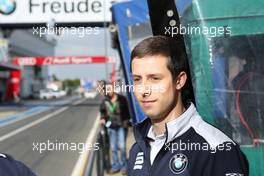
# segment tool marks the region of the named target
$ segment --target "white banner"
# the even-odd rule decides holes
[[[0,0],[0,24],[16,24],[39,23],[47,23],[52,21],[58,23],[78,23],[107,22],[111,21],[111,14],[110,10],[111,4],[111,0]]]

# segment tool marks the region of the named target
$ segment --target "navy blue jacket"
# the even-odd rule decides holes
[[[21,162],[13,159],[11,156],[4,154],[0,154],[0,176],[36,176],[30,169]]]
[[[128,164],[128,176],[173,176],[177,175],[182,176],[248,176],[248,164],[244,155],[237,144],[216,128],[202,120],[192,103],[191,105],[179,118],[175,127],[168,129],[166,124],[166,140],[162,148],[157,155],[152,165],[150,161],[150,152],[151,148],[149,144],[150,140],[147,135],[151,126],[150,118],[148,118],[134,127],[134,134],[136,143],[131,147]],[[182,144],[183,147],[178,147]]]

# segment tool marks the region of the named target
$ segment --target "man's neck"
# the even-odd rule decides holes
[[[185,110],[185,108],[182,102],[183,101],[178,101],[176,105],[166,116],[166,117],[160,119],[162,120],[151,120],[152,122],[153,129],[156,136],[159,135],[164,134],[166,132],[166,128],[165,127],[166,123],[167,123],[179,117]]]
[[[117,98],[117,94],[114,93],[112,97],[110,98],[111,102],[116,102]]]

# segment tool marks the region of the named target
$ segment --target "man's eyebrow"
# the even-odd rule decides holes
[[[162,76],[164,74],[160,73],[152,73],[150,74],[145,75],[149,77],[158,76]],[[133,74],[131,75],[134,77],[143,77],[141,75]]]
[[[133,77],[142,77],[140,75],[132,74]]]
[[[153,73],[151,74],[146,75],[148,76],[162,76],[162,74],[160,73]]]

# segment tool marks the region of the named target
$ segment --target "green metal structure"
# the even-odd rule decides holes
[[[187,3],[185,1],[185,5],[180,10],[181,22],[185,28],[184,33],[187,52],[189,56],[197,108],[206,120],[212,124],[217,126],[228,134],[237,142],[239,143],[249,162],[250,176],[260,176],[264,175],[264,147],[263,142],[264,134],[264,116],[263,97],[264,87],[263,88],[264,77],[264,0],[258,0],[251,1],[243,0],[194,0]],[[176,5],[182,3],[176,0]]]

